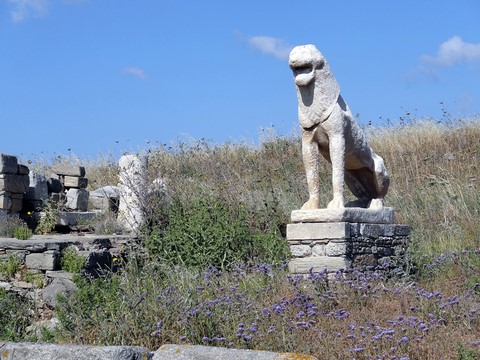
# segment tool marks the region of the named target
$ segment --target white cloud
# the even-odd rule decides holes
[[[273,37],[267,36],[254,36],[247,39],[250,46],[259,51],[269,55],[272,55],[277,58],[283,60],[288,58],[290,52],[293,47],[286,43],[284,40]]]
[[[422,55],[420,59],[423,64],[431,70],[441,67],[451,67],[458,63],[480,63],[480,43],[468,43],[463,41],[461,37],[457,36],[455,36],[442,43],[439,47],[436,56]]]
[[[146,80],[147,78],[147,77],[142,69],[135,67],[128,67],[123,69],[123,73],[129,75],[134,76],[142,80]]]
[[[50,0],[6,0],[12,4],[13,8],[10,13],[11,18],[12,22],[17,23],[21,22],[31,17],[41,17],[45,16],[48,12],[48,8],[50,4]]]

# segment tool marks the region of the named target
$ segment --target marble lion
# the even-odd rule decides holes
[[[327,209],[341,209],[345,207],[358,207],[374,209],[382,208],[384,204],[384,197],[387,193],[390,181],[382,158],[369,147],[362,131],[356,122],[347,104],[340,95],[340,88],[326,60],[319,50],[313,45],[296,46],[291,52],[289,58],[289,66],[293,72],[298,98],[298,115],[302,133],[302,154],[306,175],[309,194],[309,200],[302,206],[302,210],[318,209],[320,205],[319,175],[320,171],[320,153],[332,166],[333,199],[328,204]],[[344,192],[345,182],[357,199],[344,205]]]

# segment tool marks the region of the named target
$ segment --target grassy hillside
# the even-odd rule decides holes
[[[300,207],[307,197],[306,181],[300,154],[302,146],[298,137],[266,136],[258,147],[241,144],[178,143],[174,148],[149,148],[150,180],[160,177],[165,181],[168,191],[168,202],[146,198],[149,221],[142,238],[148,249],[147,254],[132,254],[124,270],[109,277],[91,282],[77,278],[78,291],[69,299],[63,299],[57,309],[62,325],[55,333],[47,335],[59,342],[141,345],[154,349],[165,343],[199,344],[313,354],[322,359],[479,359],[480,353],[480,118],[465,121],[436,122],[432,121],[413,122],[392,128],[367,129],[371,145],[384,159],[392,180],[386,204],[397,209],[397,222],[412,225],[413,232],[409,255],[411,272],[398,277],[387,277],[382,272],[356,273],[331,281],[323,274],[311,274],[307,279],[289,276],[284,265],[286,259],[284,233],[291,211]],[[103,159],[88,164],[87,174],[93,187],[116,183],[117,168],[114,162]],[[331,197],[330,166],[326,163],[321,178],[322,202],[325,206]]]

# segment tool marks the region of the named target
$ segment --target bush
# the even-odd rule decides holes
[[[55,228],[55,227],[58,222],[59,213],[62,209],[63,203],[59,202],[55,202],[50,200],[47,200],[43,209],[43,213],[35,229],[35,234],[48,234],[52,232]]]
[[[21,225],[17,227],[13,230],[13,237],[22,240],[26,240],[32,237],[33,233],[31,229],[25,224],[26,225]]]
[[[228,268],[237,263],[248,263],[255,259],[274,261],[284,261],[287,255],[285,242],[273,230],[265,234],[259,231],[252,233],[248,224],[248,215],[243,205],[227,205],[217,198],[205,196],[193,200],[187,204],[183,203],[178,200],[171,203],[166,212],[167,224],[163,231],[158,225],[153,228],[146,240],[146,246],[150,253],[161,258],[169,264],[198,268],[205,268],[209,266]]]
[[[9,255],[7,259],[5,260],[0,260],[0,274],[8,278],[12,278],[20,269],[21,267],[21,263],[17,256],[13,255]]]
[[[4,289],[0,288],[0,340],[7,341],[25,341],[32,340],[26,334],[26,328],[32,323],[32,315],[28,313],[33,306],[24,298],[20,298],[12,294],[7,293]]]
[[[73,273],[77,273],[84,268],[85,263],[85,259],[83,256],[79,255],[77,251],[72,245],[63,250],[61,258],[61,266],[62,270]]]
[[[28,228],[25,222],[16,215],[9,215],[5,216],[1,216],[0,219],[0,237],[4,237],[11,238],[15,237],[14,232],[19,230],[15,230],[20,228],[25,229],[23,228]]]

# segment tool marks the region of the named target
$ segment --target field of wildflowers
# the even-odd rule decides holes
[[[462,120],[449,117],[440,121],[409,121],[394,127],[367,130],[371,145],[384,159],[393,182],[386,202],[397,210],[397,222],[411,225],[413,231],[407,272],[394,275],[375,268],[365,272],[339,273],[331,280],[324,273],[310,274],[307,278],[291,276],[285,268],[284,234],[291,210],[299,208],[307,194],[298,136],[265,136],[258,147],[242,144],[215,145],[202,140],[192,144],[179,143],[172,148],[148,148],[151,179],[162,176],[168,188],[168,202],[147,201],[149,221],[142,238],[149,251],[128,258],[122,271],[91,281],[77,277],[78,290],[71,298],[61,300],[56,310],[62,325],[51,335],[56,341],[86,344],[117,344],[140,345],[154,350],[165,343],[196,344],[311,354],[324,359],[480,359],[480,118]],[[116,183],[116,165],[103,159],[86,167],[95,187]],[[327,205],[331,191],[329,165],[325,165],[325,172],[321,174],[322,203]],[[241,241],[248,251],[235,249],[235,240]],[[194,215],[187,211],[193,207],[197,209]],[[186,243],[190,238],[197,246]]]

